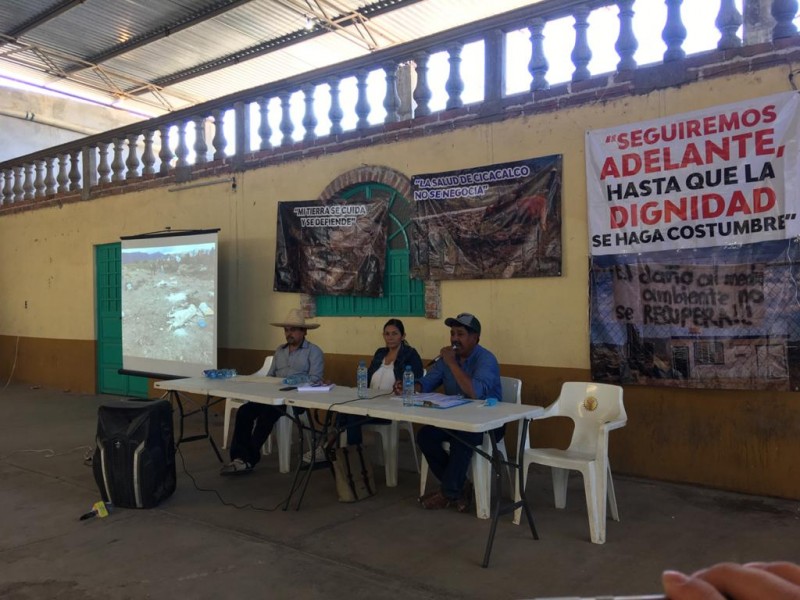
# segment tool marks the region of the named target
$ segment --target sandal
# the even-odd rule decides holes
[[[241,459],[237,458],[222,467],[220,471],[220,475],[229,475],[249,473],[253,471],[253,466]]]
[[[459,513],[467,513],[471,511],[472,503],[474,496],[474,486],[470,481],[466,481],[460,497],[455,504]]]
[[[437,491],[439,490],[435,490],[426,493],[421,496],[418,497],[418,502],[423,504],[425,500],[430,497],[439,492]]]
[[[435,510],[447,508],[454,505],[456,501],[444,495],[441,491],[438,491],[421,499],[420,500],[423,508],[430,510]]]

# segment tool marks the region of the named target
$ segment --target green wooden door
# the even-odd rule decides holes
[[[111,394],[146,398],[148,394],[148,382],[147,378],[123,375],[118,372],[122,367],[121,260],[121,243],[114,243],[95,246],[95,268],[97,320],[97,354],[98,388],[99,393]]]

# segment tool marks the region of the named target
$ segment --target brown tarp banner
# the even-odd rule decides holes
[[[438,280],[469,279],[494,279],[561,275],[561,191],[562,155],[551,156],[435,174],[416,175],[412,179],[413,200],[416,208],[413,224],[411,263],[413,277]]]
[[[794,239],[751,244],[634,254],[592,256],[590,266],[590,355],[593,380],[606,383],[695,388],[800,391],[800,307],[797,301],[800,276],[800,244]]]
[[[382,296],[385,265],[388,204],[384,201],[349,203],[337,200],[324,202],[318,201],[278,202],[275,278],[274,290],[282,292],[301,292],[314,295],[353,295],[377,297]]]

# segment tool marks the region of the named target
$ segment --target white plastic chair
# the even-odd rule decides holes
[[[491,462],[478,453],[474,453],[471,462],[471,475],[475,494],[476,516],[481,519],[490,519],[491,505]],[[521,404],[521,391],[522,383],[519,379],[501,376],[502,394],[503,402]],[[423,454],[421,463],[420,478],[420,496],[425,495],[428,471],[428,464]],[[489,434],[485,432],[480,448],[487,454],[492,455],[492,447]],[[507,461],[507,453],[504,438],[497,443],[498,449]],[[444,442],[445,451],[449,451],[449,442]]]
[[[363,426],[362,431],[377,433],[381,439],[385,473],[386,487],[396,487],[398,480],[398,464],[399,430],[401,426],[408,432],[416,470],[420,473],[420,461],[416,445],[415,433],[411,421],[393,421],[389,423],[371,423]],[[423,377],[427,371],[423,368]],[[346,440],[346,436],[341,439]]]
[[[279,418],[270,435],[262,448],[262,454],[271,454],[273,436],[275,436],[278,448],[279,462],[279,472],[284,473],[290,472],[290,461],[293,420],[286,418]],[[245,402],[227,397],[225,404],[223,432],[223,449],[227,448],[228,437],[232,411],[239,408]],[[266,377],[273,360],[273,356],[266,356],[263,366],[252,375]],[[292,408],[287,406],[287,413],[291,415]]]
[[[546,408],[542,418],[565,416],[573,420],[575,426],[569,447],[565,450],[546,448],[530,448],[530,439],[524,440],[525,446],[522,463],[523,486],[527,477],[529,465],[535,463],[551,467],[556,508],[565,509],[569,470],[579,470],[583,476],[591,539],[593,543],[601,544],[605,542],[607,501],[613,519],[619,522],[619,517],[608,455],[608,435],[610,431],[625,426],[627,418],[623,403],[623,391],[620,386],[595,383],[567,382],[562,385],[561,393],[555,402]],[[513,521],[519,525],[522,509],[516,509]],[[521,499],[519,481],[517,481],[515,500]]]
[[[420,472],[420,464],[417,452],[414,429],[412,424],[407,421],[392,421],[389,423],[370,423],[363,426],[361,431],[367,431],[375,433],[379,435],[381,439],[385,471],[386,487],[396,487],[398,484],[398,464],[399,430],[401,426],[408,431],[417,472]]]

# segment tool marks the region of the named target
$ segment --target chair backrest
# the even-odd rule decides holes
[[[552,405],[547,408],[545,416],[565,416],[571,418],[575,425],[569,450],[593,454],[597,452],[600,429],[603,424],[615,421],[625,421],[627,417],[623,403],[623,391],[620,386],[588,382],[565,382],[562,386],[560,395]]]
[[[273,355],[268,355],[265,359],[263,366],[256,372],[252,375],[261,376],[266,376],[270,369],[273,361]]]
[[[502,376],[500,377],[502,389],[502,401],[512,403],[521,404],[521,389],[522,383],[520,379]]]

